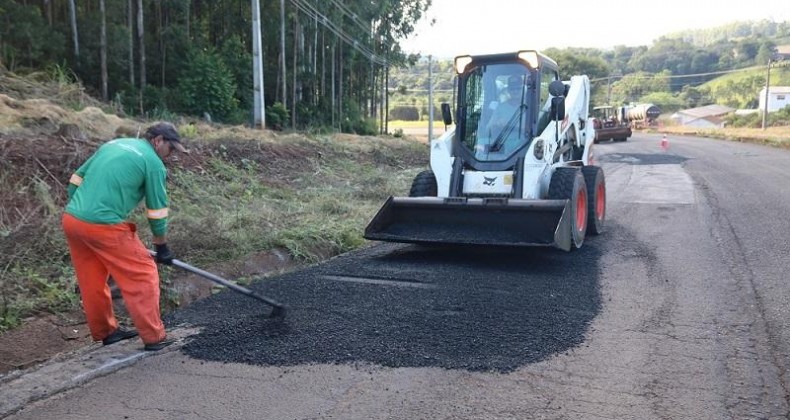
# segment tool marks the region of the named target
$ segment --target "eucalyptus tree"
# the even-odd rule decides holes
[[[72,33],[72,37],[74,52],[75,59],[78,63],[79,59],[80,53],[77,24],[76,9],[75,0],[69,0],[70,22]]]
[[[100,56],[101,78],[101,89],[102,99],[106,101],[108,100],[108,84],[107,61],[107,36],[105,0],[99,0],[100,10],[100,19],[101,23],[100,36]]]

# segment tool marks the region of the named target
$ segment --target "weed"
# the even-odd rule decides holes
[[[189,138],[197,138],[198,136],[198,128],[193,124],[184,124],[186,125],[181,125],[178,129],[179,132],[182,137]]]
[[[62,265],[56,268],[60,271],[53,275],[45,272],[37,267],[17,265],[2,275],[3,281],[0,290],[0,331],[17,326],[23,318],[35,312],[57,313],[74,309],[79,303],[79,298],[75,291],[73,269],[69,266]]]

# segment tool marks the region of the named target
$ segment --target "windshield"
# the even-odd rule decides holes
[[[460,107],[466,121],[462,130],[461,144],[470,150],[478,161],[504,161],[528,143],[530,125],[528,107],[533,103],[531,99],[534,90],[529,88],[532,84],[529,70],[521,64],[509,63],[505,64],[491,64],[475,68],[464,80]]]
[[[593,117],[600,119],[607,119],[614,116],[613,115],[614,113],[612,108],[610,107],[598,107],[593,109]]]

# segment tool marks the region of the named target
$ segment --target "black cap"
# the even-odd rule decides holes
[[[146,131],[146,138],[152,139],[161,135],[165,140],[170,142],[177,150],[183,153],[189,153],[189,151],[182,145],[179,133],[173,124],[166,122],[160,122],[149,127]]]

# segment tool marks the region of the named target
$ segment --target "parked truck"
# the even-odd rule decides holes
[[[654,125],[661,112],[659,107],[653,104],[640,104],[616,107],[610,106],[601,106],[593,108],[593,122],[595,130],[595,142],[610,140],[617,142],[626,141],[632,136],[632,129],[637,128],[642,128]]]
[[[626,116],[626,107],[599,106],[593,109],[593,123],[595,130],[595,143],[606,140],[619,141],[626,141],[631,137],[632,133],[631,125]]]

